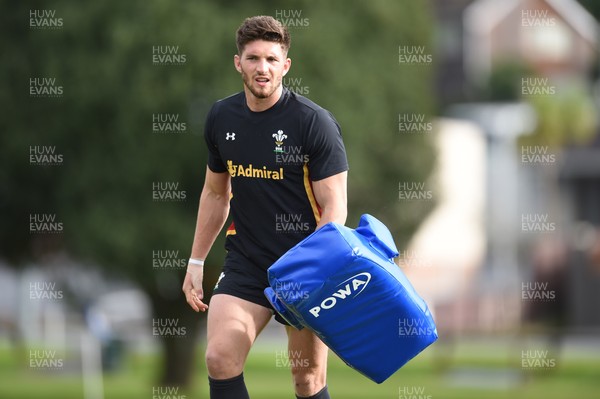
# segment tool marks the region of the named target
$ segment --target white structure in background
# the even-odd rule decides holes
[[[411,240],[405,253],[400,255],[400,263],[411,282],[427,302],[434,313],[438,324],[457,329],[460,319],[454,314],[447,314],[446,305],[455,304],[467,295],[473,283],[477,271],[483,263],[485,254],[485,229],[484,224],[486,149],[485,138],[479,127],[471,122],[449,119],[441,119],[436,122],[435,142],[437,151],[437,165],[434,173],[435,185],[436,206],[419,228]]]
[[[85,399],[104,399],[103,380],[103,370],[107,359],[103,359],[103,348],[113,340],[117,340],[125,345],[128,350],[143,351],[156,350],[157,340],[151,333],[151,315],[150,302],[145,293],[130,284],[106,280],[95,268],[74,263],[67,258],[59,258],[45,265],[32,264],[22,270],[15,271],[0,262],[0,343],[9,345],[17,340],[31,352],[44,351],[52,352],[52,359],[61,361],[60,372],[81,372]]]
[[[82,331],[87,330],[100,340],[114,338],[128,343],[138,349],[147,349],[154,340],[149,327],[151,315],[150,302],[146,295],[134,286],[121,282],[108,282],[94,269],[65,261],[43,267],[32,265],[20,272],[10,273],[6,268],[4,273],[14,279],[14,289],[0,292],[0,302],[17,304],[9,309],[1,310],[0,315],[6,313],[6,318],[13,321],[19,333],[26,344],[52,348],[64,349],[76,342]]]
[[[39,289],[49,284],[47,276],[37,267],[28,267],[21,273],[16,294],[18,299],[18,330],[27,344],[40,346],[46,348],[54,348],[63,351],[67,348],[67,311],[65,303],[64,292],[56,286],[52,289]],[[58,299],[50,299],[51,295]]]
[[[490,330],[515,326],[520,316],[519,290],[521,278],[519,270],[519,164],[515,143],[519,135],[532,130],[535,125],[535,115],[530,107],[524,104],[480,104],[453,107],[452,114],[461,119],[440,119],[435,135],[438,159],[435,175],[437,206],[421,225],[408,246],[408,263],[401,255],[400,263],[418,291],[429,303],[441,328],[448,328],[455,331],[467,328]]]
[[[519,168],[520,162],[517,149],[517,138],[521,135],[533,131],[537,122],[535,113],[529,104],[522,103],[497,103],[493,104],[474,104],[456,105],[451,108],[451,114],[476,123],[481,129],[486,149],[485,168],[487,172],[485,178],[485,216],[488,245],[487,251],[488,255],[487,263],[492,283],[498,286],[516,284],[519,276],[519,268],[518,251],[520,228],[519,189]]]

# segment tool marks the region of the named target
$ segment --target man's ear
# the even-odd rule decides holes
[[[289,71],[291,67],[291,60],[290,58],[286,58],[284,65],[284,68],[282,76],[285,76]]]
[[[240,61],[240,56],[237,54],[235,54],[234,57],[234,65],[237,71],[240,73],[242,72]]]

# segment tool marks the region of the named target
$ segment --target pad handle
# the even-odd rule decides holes
[[[288,310],[286,306],[277,296],[275,292],[271,287],[267,287],[264,291],[266,297],[273,307],[282,318],[295,328],[299,330],[303,329],[304,327],[300,322],[295,315]]]
[[[361,216],[359,224],[355,231],[366,239],[372,247],[380,253],[386,259],[391,259],[400,256],[391,234],[388,228],[380,221],[374,217],[368,214],[365,214]]]

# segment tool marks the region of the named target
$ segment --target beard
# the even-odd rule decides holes
[[[244,84],[253,95],[258,98],[263,99],[270,97],[281,85],[281,79],[269,79],[269,85],[263,87],[256,87],[255,84],[254,78],[250,77],[246,72],[242,71],[242,77]]]

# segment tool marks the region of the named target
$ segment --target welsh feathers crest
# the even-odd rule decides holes
[[[287,139],[287,135],[284,134],[283,130],[278,130],[277,133],[273,134],[272,137],[275,138],[276,147],[274,151],[275,152],[283,152],[283,149],[281,148],[284,139]]]

